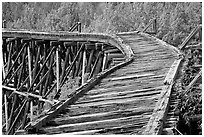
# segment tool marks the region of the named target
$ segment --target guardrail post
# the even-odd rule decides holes
[[[78,31],[81,32],[81,22],[78,22]]]
[[[201,43],[202,41],[202,26],[199,31],[199,39]]]
[[[153,25],[153,30],[155,33],[156,34],[157,33],[156,22],[156,18],[154,18]]]
[[[6,28],[6,20],[3,20],[2,24],[2,28]]]

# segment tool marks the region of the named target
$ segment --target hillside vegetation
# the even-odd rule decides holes
[[[202,11],[202,3],[196,2],[190,2],[192,3],[184,2],[178,3],[174,2],[172,3],[168,2],[148,3],[150,2],[143,3],[139,2],[135,3],[131,2],[127,3],[128,2],[116,2],[112,3],[108,2],[104,3],[95,2],[87,3],[89,2],[79,3],[59,3],[61,2],[54,3],[50,3],[46,2],[42,3],[34,2],[33,3],[23,2],[11,3],[5,2],[2,4],[3,12],[2,19],[7,21],[7,28],[22,29],[42,31],[66,31],[76,22],[80,21],[82,24],[82,32],[95,32],[110,33],[140,30],[149,22],[149,20],[156,17],[157,19],[158,32],[156,36],[161,39],[171,44],[176,46],[181,43],[184,39],[190,32],[195,26],[201,23]]]

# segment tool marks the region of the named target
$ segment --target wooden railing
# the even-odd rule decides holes
[[[143,32],[145,32],[151,34],[156,34],[157,33],[156,22],[156,18],[152,19],[150,21],[142,31]],[[154,31],[151,32],[147,31],[147,30],[152,24],[152,30]]]
[[[189,35],[183,42],[179,47],[180,50],[183,50],[193,37],[198,33],[199,35],[199,39],[201,43],[202,39],[202,25],[200,25],[195,28],[193,30]]]
[[[76,30],[79,32],[81,32],[81,23],[80,22],[76,22],[69,30],[69,32],[72,32]]]
[[[76,30],[76,31],[81,32],[81,22],[77,22],[72,26],[70,27],[69,32],[72,32]],[[6,20],[3,20],[2,23],[2,28],[6,28]]]

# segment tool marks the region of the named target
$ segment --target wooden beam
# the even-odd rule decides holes
[[[101,50],[98,54],[92,69],[91,71],[88,79],[90,79],[92,77],[97,66],[98,61],[102,53]]]
[[[65,60],[63,64],[62,72],[60,80],[60,84],[64,76],[66,68],[69,63],[69,59],[70,47],[69,46],[70,44],[66,42],[64,42],[64,45],[66,50],[65,53],[66,51]]]
[[[35,82],[36,82],[37,78],[40,74],[44,68],[48,60],[52,54],[53,50],[54,52],[55,47],[53,47],[47,57],[43,63],[42,67],[41,68],[38,72],[36,76],[32,82],[31,86],[29,87],[28,92],[30,92],[32,88],[33,87]]]
[[[14,62],[8,71],[5,77],[5,78],[2,83],[6,82],[5,81],[8,77],[12,70],[16,64],[19,58],[27,44],[28,43],[24,43],[24,44],[17,56]]]
[[[13,131],[11,131],[15,129],[13,129],[16,123],[19,119],[21,112],[22,114],[23,109],[25,106],[27,102],[27,100],[24,100],[23,104],[20,109],[14,120],[13,122],[12,120],[12,123],[7,133],[9,135],[10,133],[11,135]]]
[[[183,42],[179,47],[180,51],[181,49],[182,51],[189,42],[192,38],[194,36],[199,32],[202,27],[202,25],[200,25],[195,28],[193,30]]]
[[[182,58],[181,59],[175,60],[175,61],[169,70],[169,71],[165,79],[164,84],[166,85],[160,95],[160,97],[158,101],[155,106],[156,106],[153,112],[152,116],[149,121],[147,125],[143,131],[142,134],[145,135],[157,135],[161,134],[162,130],[164,126],[164,122],[166,119],[167,114],[170,101],[170,97],[172,89],[174,82],[175,79],[177,75],[178,69],[180,65]]]
[[[16,67],[16,69],[8,80],[8,81],[3,82],[2,81],[3,85],[8,85],[16,74],[17,74],[20,69],[20,67],[21,69],[23,65],[23,61],[18,67],[17,69]]]
[[[78,51],[74,59],[69,67],[67,68],[65,76],[60,84],[61,87],[64,83],[67,77],[75,64],[76,61],[80,53],[84,47],[84,44],[82,44],[82,45]]]
[[[60,101],[56,100],[51,101],[47,99],[46,99],[43,97],[42,96],[30,93],[22,92],[16,90],[18,89],[5,86],[2,86],[3,89],[11,90],[13,94],[16,94],[24,96],[28,98],[32,98],[37,99],[41,101],[49,103],[53,105],[54,104],[59,102]]]
[[[104,51],[105,55],[107,53],[120,53],[121,51],[119,49],[115,48],[113,49],[106,50]]]
[[[60,66],[59,61],[59,44],[56,49],[56,74],[57,86],[57,90],[55,94],[59,91],[60,87],[60,75],[59,72],[60,74],[59,70],[59,66],[60,68],[59,64]]]
[[[9,126],[8,123],[8,112],[7,101],[7,97],[5,92],[4,94],[4,98],[5,110],[5,114],[6,128],[6,132],[7,132],[9,127],[7,126]]]
[[[104,53],[103,61],[102,70],[103,72],[107,67],[107,61],[108,57],[107,59],[108,53]]]
[[[41,49],[39,45],[37,48],[37,54],[34,66],[33,77],[34,79],[36,76],[37,69],[39,65],[39,62],[38,62],[40,58],[40,49]]]
[[[30,50],[30,46],[29,44],[27,48],[28,58],[28,63],[29,77],[29,85],[33,84],[32,83],[32,74],[31,69],[32,71],[31,64],[31,57]],[[33,119],[33,102],[34,101],[30,100],[30,119],[31,123]]]
[[[199,39],[202,44],[202,26],[201,29],[199,31]]]
[[[151,19],[144,29],[141,31],[144,32],[150,27],[150,25],[155,23],[156,18],[152,19]],[[155,27],[153,24],[153,29]],[[154,31],[154,33],[155,33],[155,32]]]
[[[101,52],[100,56],[97,63],[96,68],[94,72],[94,75],[99,74],[97,73],[101,72],[102,68],[103,54],[103,52]]]
[[[13,47],[13,42],[11,42],[10,45],[8,57],[7,66],[7,71],[9,71],[11,62],[12,51]]]
[[[51,78],[50,74],[51,75],[52,68],[54,65],[53,66],[54,57],[54,53],[53,55],[52,53],[51,58],[48,71],[48,76],[46,78],[45,86],[44,87],[42,95],[44,96],[46,93],[48,87],[50,76]],[[46,75],[46,74],[45,73],[45,75]],[[37,86],[36,85],[36,87],[37,87]]]
[[[89,73],[91,70],[91,64],[93,59],[94,51],[95,50],[91,50],[91,53],[90,53],[87,66],[86,73]]]
[[[163,85],[169,85],[174,82],[174,81],[176,77],[174,76],[176,76],[178,71],[177,71],[180,66],[181,62],[183,58],[179,59],[178,59],[174,61],[169,70],[167,74],[163,83],[165,84]]]
[[[78,60],[76,63],[76,69],[74,77],[75,75],[75,77],[79,76],[79,71],[81,66],[81,62],[83,57],[83,48],[79,55]],[[81,43],[80,42],[77,43],[78,45],[79,48]],[[82,45],[81,44],[81,46],[82,46]]]
[[[95,44],[96,43],[86,43],[85,46],[85,50],[95,50],[96,49]]]
[[[190,83],[186,88],[183,94],[186,95],[184,94],[188,94],[188,93],[193,86],[197,81],[198,80],[200,80],[198,79],[202,77],[202,68],[199,72]]]
[[[82,67],[82,74],[81,78],[82,80],[81,84],[82,86],[85,82],[85,75],[86,61],[86,50],[84,48],[83,52],[83,56]]]

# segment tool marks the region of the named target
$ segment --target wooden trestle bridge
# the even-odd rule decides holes
[[[2,99],[3,122],[2,129],[3,134],[60,134],[64,133],[69,134],[161,134],[165,127],[165,121],[176,117],[167,114],[170,101],[171,91],[177,71],[183,57],[181,50],[174,47],[144,32],[153,24],[153,30],[152,34],[156,33],[156,20],[152,20],[148,26],[142,31],[122,33],[114,35],[81,33],[80,22],[70,29],[70,31],[78,30],[80,32],[35,32],[20,30],[13,30],[3,29],[2,34],[2,56],[3,60]],[[66,81],[74,80],[74,87]],[[194,33],[200,32],[202,26],[199,26]],[[190,41],[186,40],[182,48]],[[71,90],[66,88],[67,85],[70,88],[72,86]]]

